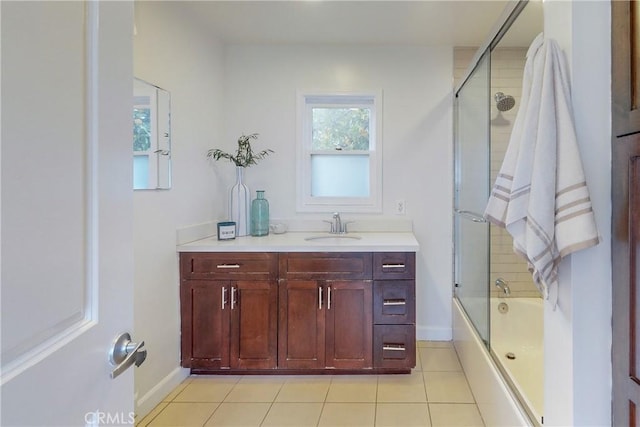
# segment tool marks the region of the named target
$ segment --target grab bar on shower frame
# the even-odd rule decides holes
[[[485,223],[487,222],[483,217],[482,215],[476,213],[471,211],[465,210],[454,209],[455,213],[466,219],[468,219],[476,223]]]

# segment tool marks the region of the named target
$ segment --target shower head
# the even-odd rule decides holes
[[[502,92],[497,92],[494,96],[497,105],[497,109],[502,112],[507,111],[511,109],[515,106],[515,99],[510,95],[506,95]]]

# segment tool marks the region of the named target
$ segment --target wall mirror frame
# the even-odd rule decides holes
[[[132,113],[133,131],[132,140],[133,162],[133,190],[166,190],[171,188],[172,181],[171,174],[171,97],[168,91],[148,82],[138,78],[134,78],[133,87],[133,106]]]

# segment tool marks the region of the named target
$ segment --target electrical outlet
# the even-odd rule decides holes
[[[395,201],[395,214],[398,215],[405,215],[406,213],[406,207],[405,200],[403,199],[399,199]]]

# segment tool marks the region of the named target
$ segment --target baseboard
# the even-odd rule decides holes
[[[170,393],[189,376],[189,369],[186,369],[178,367],[160,381],[150,390],[135,402],[135,406],[136,419],[140,420],[146,416],[154,408]]]
[[[452,341],[452,328],[440,328],[434,327],[416,326],[416,336],[417,340],[438,341]]]

